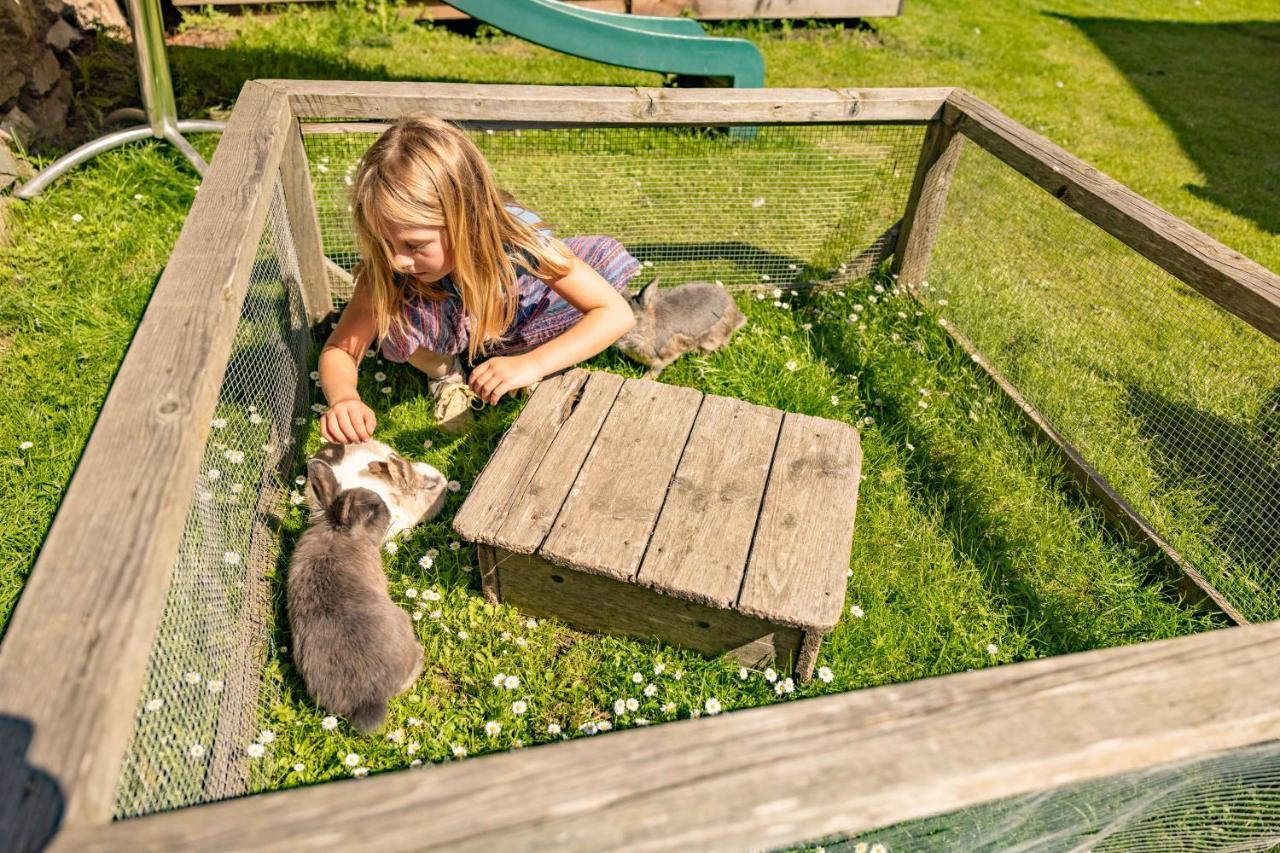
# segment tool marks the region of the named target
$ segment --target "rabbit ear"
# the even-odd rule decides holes
[[[637,301],[643,306],[649,306],[657,295],[659,280],[656,276],[652,281],[641,290]]]
[[[340,489],[333,471],[328,464],[313,459],[308,463],[307,470],[309,482],[320,508],[329,508]]]

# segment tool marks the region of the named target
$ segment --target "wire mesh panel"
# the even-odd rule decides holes
[[[253,753],[270,750],[269,743],[253,747],[263,703],[271,701],[272,685],[263,678],[264,643],[272,613],[267,577],[275,571],[280,545],[272,524],[289,490],[281,478],[293,459],[295,422],[304,412],[309,391],[305,369],[310,337],[300,294],[298,263],[289,233],[281,186],[277,180],[203,457],[162,618],[152,653],[115,804],[116,817],[131,816],[244,793],[252,783]]]
[[[966,145],[955,173],[922,293],[936,304],[943,319],[968,338],[1081,453],[1140,514],[1250,620],[1280,618],[1280,352],[1280,345],[1223,310],[1089,222],[975,145]]]
[[[470,129],[473,137],[493,168],[500,185],[553,226],[560,236],[606,234],[617,238],[667,286],[694,280],[718,280],[731,287],[787,287],[805,285],[849,272],[856,259],[864,267],[882,259],[892,248],[890,230],[904,210],[923,133],[918,125],[762,126],[751,138],[734,138],[722,129],[661,128]],[[350,187],[360,156],[377,137],[377,133],[309,133],[305,136],[326,255],[349,271],[356,260],[349,209]],[[349,291],[334,293],[339,302],[348,297]]]
[[[828,851],[913,851],[936,850],[991,851],[1037,851],[1043,853],[1074,851],[1124,851],[1128,853],[1163,853],[1167,851],[1273,851],[1280,843],[1280,742],[1274,741],[1197,760],[1185,761],[1004,800],[874,831],[858,838],[823,844]]]

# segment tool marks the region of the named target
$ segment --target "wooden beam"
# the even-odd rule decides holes
[[[670,16],[688,14],[700,20],[845,18],[895,16],[901,14],[902,0],[628,0],[630,14],[650,16]]]
[[[333,309],[326,258],[324,253],[307,157],[299,124],[296,119],[289,131],[281,163],[281,177],[289,227],[301,277],[299,285],[309,323],[314,325],[329,314]]]
[[[941,121],[933,121],[928,127],[918,160],[916,173],[894,252],[892,272],[910,287],[923,280],[940,223],[952,174],[956,165],[964,138]]]
[[[167,850],[198,843],[203,850],[336,848],[353,844],[391,851],[433,846],[465,850],[610,849],[641,846],[648,850],[731,850],[784,847],[825,836],[851,834],[1003,798],[1237,748],[1280,737],[1280,682],[1273,674],[1280,650],[1280,622],[1125,647],[1099,650],[777,705],[446,764],[264,795],[123,822],[96,831],[67,832],[55,849],[82,851]]]
[[[57,826],[109,821],[122,763],[207,434],[273,188],[290,121],[287,99],[267,87],[250,81],[243,89],[195,202],[110,391],[0,647],[0,850],[29,850]]]
[[[948,97],[943,120],[1095,224],[1239,318],[1275,340],[1280,341],[1280,276],[1224,245],[1137,194],[967,92],[955,89]]]
[[[355,119],[393,119],[407,112],[425,111],[444,119],[523,122],[576,126],[711,125],[728,124],[926,122],[938,116],[950,88],[873,89],[735,89],[549,86],[442,83],[275,80],[263,82],[287,92],[295,114],[302,118]]]

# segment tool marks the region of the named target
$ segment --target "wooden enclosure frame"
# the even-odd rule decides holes
[[[922,280],[962,138],[984,148],[1102,228],[1271,338],[1280,340],[1280,278],[1133,193],[966,92],[952,89],[734,90],[256,81],[247,83],[102,411],[0,646],[0,849],[168,849],[198,840],[201,848],[288,848],[356,842],[397,850],[433,845],[480,848],[615,847],[720,849],[785,845],[838,833],[851,833],[1032,791],[1280,738],[1280,683],[1272,676],[1280,642],[1280,622],[1022,663],[488,756],[440,767],[272,793],[111,823],[116,786],[206,438],[277,175],[281,176],[309,316],[316,321],[331,304],[301,132],[300,119],[386,120],[416,108],[451,119],[523,126],[820,123],[929,123],[896,246],[894,268],[909,286]],[[1116,519],[1142,533],[1140,520],[1024,400],[1024,412]]]

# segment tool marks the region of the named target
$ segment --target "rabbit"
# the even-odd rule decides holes
[[[388,700],[414,684],[423,669],[423,650],[415,636],[409,615],[391,601],[380,553],[382,537],[391,521],[389,508],[377,494],[365,488],[342,490],[330,466],[314,459],[308,463],[308,479],[316,500],[312,510],[312,526],[300,537],[289,564],[286,589],[286,606],[292,636],[293,658],[314,701],[330,712],[346,716],[364,734],[378,730],[386,717]]]
[[[424,462],[409,462],[398,455],[386,444],[373,440],[345,445],[328,443],[312,457],[331,467],[341,489],[366,488],[380,495],[391,514],[391,522],[384,536],[384,541],[392,539],[422,522],[435,518],[445,503],[447,480],[436,468]]]
[[[649,367],[645,378],[654,379],[669,364],[682,354],[697,348],[710,352],[722,346],[736,330],[746,323],[746,319],[723,285],[704,282],[694,282],[659,291],[656,277],[637,295],[626,295],[636,319],[636,325],[613,345],[625,355]]]

